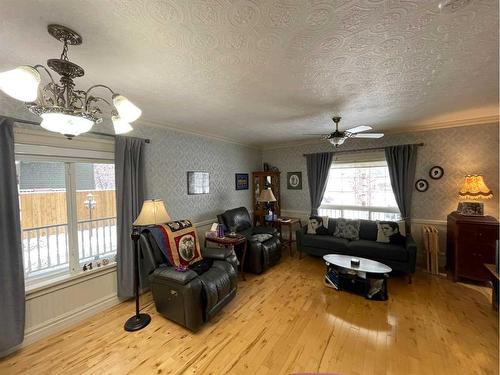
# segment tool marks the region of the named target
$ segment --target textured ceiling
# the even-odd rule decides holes
[[[364,124],[372,125],[378,132],[425,123],[437,117],[444,119],[468,116],[468,112],[491,114],[498,111],[498,1],[476,0],[454,13],[439,13],[438,0],[391,1],[387,0],[275,0],[79,1],[0,1],[0,72],[18,65],[41,63],[60,54],[61,45],[46,33],[46,24],[59,23],[73,28],[83,35],[84,44],[69,49],[69,58],[86,69],[86,77],[77,80],[78,89],[97,83],[106,83],[142,107],[144,121],[227,138],[246,143],[263,144],[303,139],[302,134],[323,132],[331,129],[330,115],[334,112],[344,116],[341,128]],[[0,92],[0,113],[19,116],[20,106]]]

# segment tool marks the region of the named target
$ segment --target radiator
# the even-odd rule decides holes
[[[439,266],[438,262],[439,254],[439,232],[435,226],[427,225],[422,226],[422,234],[424,245],[426,252],[426,259],[427,271],[435,275],[439,274]]]

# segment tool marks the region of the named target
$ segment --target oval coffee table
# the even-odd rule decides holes
[[[392,271],[390,267],[380,262],[364,258],[355,257],[347,255],[331,254],[322,256],[326,263],[327,269],[325,276],[325,282],[329,286],[339,290],[347,290],[364,295],[367,299],[387,300],[388,297],[387,286],[388,273]],[[355,265],[350,262],[354,259],[359,260],[359,265]]]

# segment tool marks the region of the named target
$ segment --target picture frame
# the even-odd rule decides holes
[[[464,216],[484,216],[484,204],[481,202],[459,202],[457,209],[458,213]]]
[[[287,189],[290,190],[302,190],[302,172],[287,172]]]
[[[429,171],[429,177],[432,179],[437,180],[443,177],[444,173],[444,169],[442,167],[438,166],[433,166]]]
[[[429,186],[429,184],[427,180],[423,179],[420,179],[416,181],[415,186],[416,190],[420,192],[424,192],[428,190]]]
[[[188,171],[187,175],[188,195],[209,194],[210,190],[210,178],[209,172],[199,171]]]
[[[235,176],[235,190],[248,190],[249,188],[249,174],[247,173],[236,173]]]

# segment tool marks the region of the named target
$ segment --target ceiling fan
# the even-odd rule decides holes
[[[384,133],[361,133],[372,129],[372,127],[364,125],[352,128],[345,131],[339,131],[338,126],[341,119],[341,116],[336,116],[332,118],[332,119],[336,126],[335,131],[329,134],[306,134],[309,135],[321,136],[322,139],[326,139],[332,144],[337,147],[343,144],[347,138],[368,138],[372,139],[384,137]]]

